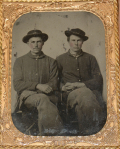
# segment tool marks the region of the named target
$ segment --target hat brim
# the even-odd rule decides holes
[[[72,36],[70,35],[75,35],[83,39],[83,41],[89,40],[88,39],[88,37],[87,36],[83,36],[76,33],[74,33],[70,31],[65,31],[65,35],[68,37]]]
[[[22,41],[25,43],[29,42],[27,41],[32,37],[41,37],[44,42],[47,41],[48,37],[48,35],[43,33],[41,34],[30,34],[23,37]]]

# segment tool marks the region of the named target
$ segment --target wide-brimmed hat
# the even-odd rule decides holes
[[[32,30],[28,32],[26,36],[23,37],[22,41],[25,43],[27,43],[30,38],[33,37],[41,37],[44,42],[47,41],[48,37],[48,35],[44,33],[43,33],[39,30]]]
[[[68,38],[69,37],[72,35],[75,35],[82,38],[84,42],[85,41],[89,39],[87,38],[89,37],[85,36],[85,32],[82,30],[78,28],[75,29],[67,30],[66,29],[65,34]]]

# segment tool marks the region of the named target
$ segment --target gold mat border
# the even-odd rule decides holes
[[[119,44],[118,27],[118,4],[117,0],[109,0],[111,2],[115,1],[114,2],[114,22],[115,38],[115,53],[116,69],[115,67],[116,71],[115,70],[116,74],[116,87],[117,91],[116,94],[118,95],[116,95],[118,102],[118,111],[119,127],[120,130],[120,101],[119,102],[120,96],[120,87],[119,83],[120,85],[119,76]],[[15,2],[52,2],[48,0],[48,1],[33,0],[33,1],[29,0],[23,1],[25,0],[5,0],[0,2],[0,67],[2,68],[0,74],[0,95],[2,95],[2,82],[4,77],[3,73],[4,75],[4,65],[3,67],[4,62],[2,48],[2,18],[3,14],[2,9],[2,2],[8,2],[6,3]],[[67,148],[68,149],[73,148],[78,149],[76,148],[84,149],[82,148],[90,149],[94,149],[92,148],[99,149],[97,148],[104,149],[102,148],[107,149],[116,149],[120,147],[120,146],[116,147],[118,146],[113,147],[115,146],[110,146],[106,147],[108,146],[102,147],[104,146],[95,147],[97,146],[91,147],[93,146],[86,147],[88,146],[80,147],[64,146],[61,145],[57,146],[45,146],[47,145],[43,146],[44,145],[40,146],[27,146],[29,145],[22,147],[24,146],[18,146],[6,145],[4,146],[0,146],[0,148],[12,148],[10,149],[17,148],[32,148],[30,149],[35,148],[47,148],[45,149],[49,148],[50,149],[55,148],[59,149],[63,148]],[[57,1],[51,1],[54,2],[74,2],[74,0],[69,1],[69,0],[64,1],[60,0],[62,1],[55,0]],[[78,2],[84,2],[88,1],[90,2],[91,0],[78,0]],[[94,1],[99,2],[108,1],[108,0],[92,0]],[[119,140],[120,138],[120,131],[119,132]],[[1,103],[0,102],[0,106],[1,108]],[[1,118],[0,120],[1,122]],[[76,1],[77,3],[77,0]],[[1,112],[1,109],[0,110]]]
[[[108,2],[108,0],[1,0],[1,1],[10,3],[11,2],[32,2],[30,3],[39,2],[104,2],[102,3],[107,2]],[[111,2],[116,1],[118,0],[109,0],[110,3]],[[117,2],[115,2],[115,3],[116,3]]]

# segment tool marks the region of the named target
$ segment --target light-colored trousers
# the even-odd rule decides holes
[[[24,102],[25,106],[30,109],[31,108],[36,107],[38,111],[38,121],[39,135],[46,135],[44,134],[51,135],[56,135],[61,131],[62,127],[62,120],[60,116],[59,117],[59,112],[56,106],[52,103],[47,95],[40,93],[38,94],[34,94],[28,97]]]
[[[75,113],[76,113],[79,125],[79,130],[81,134],[82,131],[87,134],[87,132],[88,130],[88,135],[90,132],[90,134],[94,133],[93,134],[100,130],[101,128],[102,123],[105,123],[103,122],[106,118],[106,112],[104,111],[103,110],[96,98],[95,94],[88,88],[87,87],[83,87],[74,90],[69,93],[67,99],[67,106],[72,109],[73,108],[75,108]],[[84,132],[85,130],[86,132]]]

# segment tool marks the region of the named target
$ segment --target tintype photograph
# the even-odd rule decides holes
[[[89,136],[97,133],[102,130],[106,122],[107,116],[107,98],[106,75],[106,64],[105,41],[105,33],[104,26],[100,18],[93,14],[94,13],[79,11],[80,12],[33,12],[25,14],[18,18],[14,24],[12,32],[12,66],[11,73],[12,71],[11,90],[11,113],[13,122],[16,128],[21,132],[28,135],[39,136]]]

